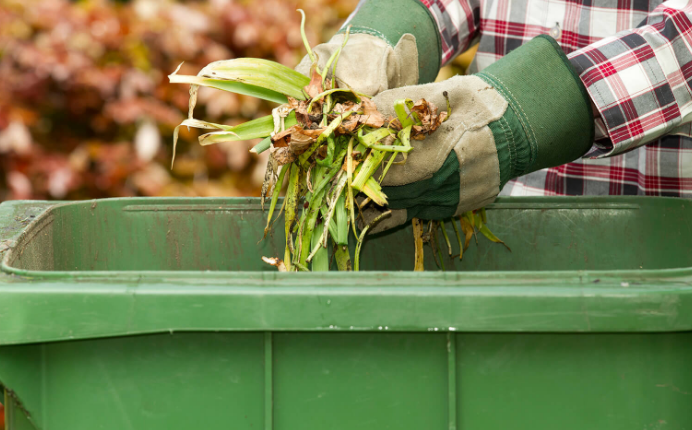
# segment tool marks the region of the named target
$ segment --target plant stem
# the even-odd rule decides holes
[[[377,216],[370,224],[365,226],[358,238],[358,241],[356,245],[355,255],[354,270],[359,271],[360,252],[365,236],[370,228],[377,224],[380,220],[392,214],[391,209]]]
[[[424,261],[423,232],[423,222],[417,218],[413,218],[412,222],[415,250],[414,271],[424,271]]]
[[[348,245],[337,245],[335,254],[337,263],[338,271],[352,271],[350,255]]]
[[[325,223],[323,222],[316,225],[312,237],[312,245],[316,247],[316,251],[311,261],[311,267],[313,272],[318,272],[329,271],[329,260],[328,249],[321,247],[320,239],[325,229]]]
[[[452,254],[452,247],[447,233],[445,228],[445,224],[444,221],[440,221],[440,226],[447,245],[448,247],[448,252],[451,257]]]

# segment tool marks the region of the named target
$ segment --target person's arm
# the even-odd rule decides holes
[[[611,156],[623,153],[655,140],[666,134],[679,134],[692,136],[691,124],[692,120],[692,33],[692,2],[668,1],[656,8],[638,28],[622,32],[570,53],[568,57],[584,84],[598,112],[596,116],[596,144],[587,156]]]
[[[392,214],[370,231],[377,232],[401,224],[413,218],[430,219],[443,219],[483,207],[493,201],[505,184],[510,180],[541,169],[562,165],[583,156],[594,142],[594,120],[590,98],[580,78],[555,40],[548,36],[541,35],[522,45],[477,74],[466,76],[455,76],[442,82],[391,89],[378,94],[373,100],[382,114],[395,115],[394,102],[403,99],[419,100],[423,98],[444,110],[448,102],[452,112],[435,132],[420,141],[411,141],[413,149],[404,164],[392,165],[381,183]],[[363,213],[365,221],[375,218],[377,207]]]
[[[480,7],[479,0],[362,0],[338,33],[328,42],[317,46],[314,50],[318,57],[318,66],[323,67],[333,52],[341,47],[346,29],[350,28],[349,40],[342,52],[337,64],[336,75],[340,85],[349,87],[366,94],[373,96],[385,90],[408,85],[429,83],[434,81],[442,65],[467,48],[477,33]],[[296,69],[307,76],[311,62],[306,55]]]
[[[420,0],[430,11],[435,20],[440,35],[441,49],[441,62],[442,66],[464,52],[474,44],[479,34],[481,7],[481,0]]]

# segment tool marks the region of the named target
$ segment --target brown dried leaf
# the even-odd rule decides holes
[[[352,161],[352,169],[355,170],[355,169],[361,162],[360,160],[356,160],[355,157]],[[347,160],[344,160],[344,162],[342,166],[342,170],[346,172],[348,172],[348,166]]]
[[[334,113],[339,114],[346,112],[353,111],[358,111],[362,108],[360,103],[355,103],[351,101],[346,101],[344,102],[335,104],[332,110]]]
[[[284,139],[286,137],[290,136],[295,130],[299,128],[301,129],[303,128],[299,125],[295,125],[285,130],[275,134],[271,139],[274,142]]]
[[[366,97],[361,97],[361,103],[363,114],[359,116],[359,123],[367,125],[373,127],[378,128],[383,126],[385,122],[385,118],[377,109],[376,104]]]
[[[297,124],[279,133],[272,137],[272,141],[274,142],[274,147],[279,147],[290,146],[295,153],[300,153],[306,149],[321,133],[323,129],[313,130],[306,130],[301,125]]]
[[[349,134],[353,133],[360,123],[359,124],[359,120],[360,116],[356,115],[354,116],[352,115],[340,124],[336,131],[337,134]]]
[[[296,117],[299,124],[303,124],[305,127],[309,127],[313,123],[307,111],[308,102],[304,101],[300,101],[290,97],[287,97],[289,107],[295,111]]]
[[[393,135],[389,135],[380,140],[379,144],[387,146],[391,146],[394,142],[395,141],[395,137]]]
[[[285,146],[287,147],[271,148],[272,156],[276,161],[279,166],[291,163],[297,160],[298,155],[293,152],[290,147]]]
[[[309,98],[313,98],[322,92],[323,92],[322,85],[322,76],[318,73],[316,69],[312,69],[311,81],[308,85],[304,87],[304,90],[309,97]]]
[[[465,237],[464,249],[467,249],[469,245],[470,241],[474,234],[474,227],[464,218],[460,216],[459,218],[463,233],[464,233]]]
[[[411,139],[416,140],[424,140],[427,135],[428,134],[423,126],[414,125],[412,128],[411,135]]]
[[[315,139],[321,135],[326,128],[327,127],[317,127],[319,128],[309,129],[303,129],[302,132],[303,134],[311,137]]]
[[[403,128],[401,122],[397,119],[399,118],[389,118],[388,122],[388,126],[392,129],[396,131],[400,131]]]
[[[412,130],[411,138],[415,140],[423,140],[428,135],[435,131],[442,123],[446,119],[447,115],[446,111],[439,113],[439,110],[435,104],[424,99],[421,99],[416,102],[411,110],[412,113],[414,113],[421,123],[421,125],[415,125]]]
[[[304,129],[301,125],[297,124],[272,137],[273,145],[272,152],[281,165],[295,161],[299,155],[306,151],[321,133],[325,129],[308,130]]]
[[[299,154],[307,150],[310,145],[316,140],[316,138],[304,133],[302,129],[293,133],[292,133],[290,137],[289,146],[293,152]]]
[[[417,218],[413,218],[412,221],[413,232],[415,248],[414,265],[414,271],[424,271],[424,267],[423,228],[423,224],[421,220]]]
[[[261,191],[261,203],[263,211],[264,209],[264,205],[265,197],[271,197],[274,190],[275,183],[278,178],[278,163],[276,159],[270,154],[270,156],[267,163],[264,180]]]
[[[322,160],[323,160],[327,157],[328,149],[327,145],[321,145],[317,150],[317,157]]]

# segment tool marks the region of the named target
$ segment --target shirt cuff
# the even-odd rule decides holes
[[[600,41],[569,54],[568,58],[582,80],[599,113],[596,123],[596,142],[586,156],[598,158],[617,155],[636,148],[665,134],[681,123],[681,116],[671,87],[667,80],[654,50],[642,35],[632,32],[626,32]]]

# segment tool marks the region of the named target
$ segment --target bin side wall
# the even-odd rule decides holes
[[[692,333],[626,334],[563,334],[383,333],[195,333],[141,336],[45,344],[43,351],[8,347],[0,347],[0,358],[13,354],[43,357],[44,374],[41,401],[28,397],[23,406],[43,417],[38,429],[54,428],[119,430],[126,428],[169,429],[173,428],[322,430],[441,429],[453,428],[479,430],[491,428],[627,430],[637,428],[683,429],[692,427],[689,405],[692,394],[692,375],[688,369],[692,358]],[[23,391],[32,391],[30,380],[14,380],[14,387],[7,383],[21,398]],[[0,367],[0,380],[5,381],[7,368]],[[26,430],[18,424],[14,430]]]

